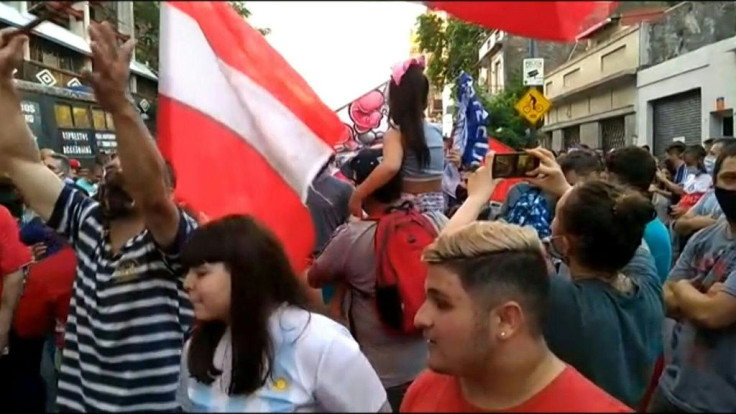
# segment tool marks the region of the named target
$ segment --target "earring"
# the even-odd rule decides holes
[[[506,336],[506,332],[501,332],[500,335],[501,337],[505,337]]]

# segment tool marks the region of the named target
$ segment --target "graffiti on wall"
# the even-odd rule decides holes
[[[366,93],[352,102],[336,111],[338,116],[344,124],[345,129],[342,137],[334,148],[338,154],[347,153],[353,153],[365,147],[371,147],[382,143],[383,136],[388,128],[388,81]]]

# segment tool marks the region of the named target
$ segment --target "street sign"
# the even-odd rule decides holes
[[[529,88],[515,106],[520,115],[533,125],[536,125],[538,122],[551,107],[551,103],[541,92],[534,88]]]
[[[523,60],[523,84],[526,86],[543,86],[544,82],[544,58],[528,58]]]

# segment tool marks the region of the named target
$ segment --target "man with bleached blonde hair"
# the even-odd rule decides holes
[[[478,222],[474,220],[480,208],[487,202],[495,186],[490,168],[481,167],[468,180],[468,198],[456,213],[436,241],[425,250],[423,258],[428,265],[426,285],[426,300],[415,316],[415,324],[422,329],[429,346],[428,370],[419,375],[409,389],[401,406],[401,412],[541,411],[594,412],[632,412],[629,408],[606,393],[558,358],[547,347],[542,331],[550,283],[542,245],[534,229],[498,222]],[[493,162],[492,153],[485,163],[490,166]]]

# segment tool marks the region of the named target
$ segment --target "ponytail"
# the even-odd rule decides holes
[[[429,88],[429,81],[423,73],[420,65],[412,64],[403,75],[398,86],[392,79],[389,86],[389,119],[401,132],[403,147],[412,151],[415,155],[420,166],[425,167],[430,163],[430,152],[426,142],[424,131],[424,121],[423,112],[427,107],[427,103]]]

